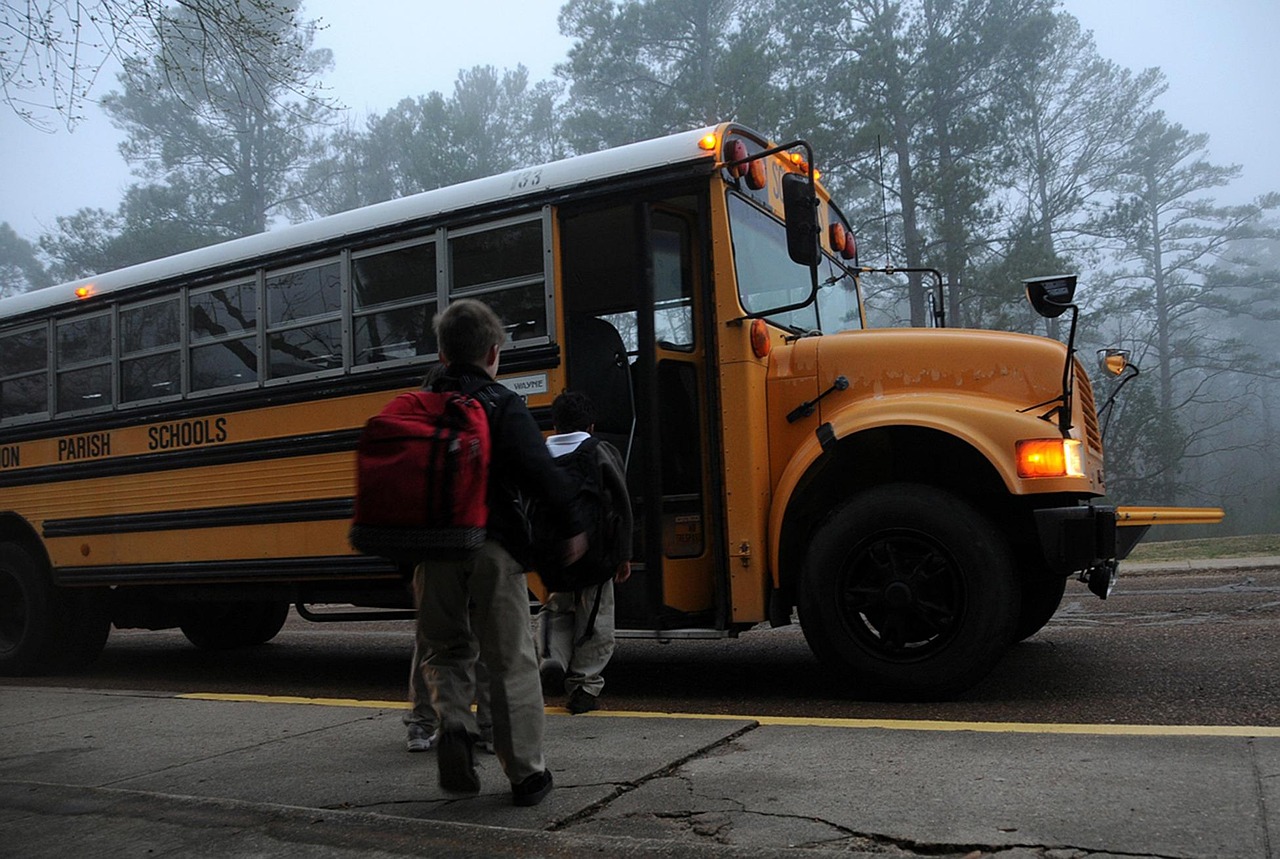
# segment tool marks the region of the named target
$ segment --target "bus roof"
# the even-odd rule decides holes
[[[133,286],[149,284],[358,235],[406,222],[417,221],[507,200],[559,191],[613,177],[714,157],[717,153],[701,149],[697,142],[707,134],[724,132],[723,124],[613,148],[428,191],[225,242],[0,300],[0,321],[77,302],[77,290],[88,286],[95,297]],[[539,171],[538,182],[519,185],[514,178]]]

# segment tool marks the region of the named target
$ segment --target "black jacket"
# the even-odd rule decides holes
[[[573,509],[574,487],[547,450],[542,433],[521,397],[492,379],[480,368],[464,364],[452,364],[431,378],[426,386],[434,390],[458,390],[476,397],[484,404],[489,417],[491,454],[487,501],[489,509],[486,529],[488,536],[498,541],[520,562],[528,564],[530,544],[528,526],[521,502],[521,494],[544,499],[561,515],[562,531],[555,536],[566,539],[583,531],[584,526]]]

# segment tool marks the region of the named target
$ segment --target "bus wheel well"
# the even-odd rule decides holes
[[[13,513],[9,512],[0,512],[0,542],[16,543],[34,557],[43,561],[47,570],[48,564],[48,558],[38,534],[28,521]]]
[[[979,509],[987,510],[994,522],[1010,521],[1011,502],[1001,477],[982,454],[962,439],[928,427],[880,427],[840,438],[832,449],[815,461],[793,492],[782,526],[779,557],[781,596],[792,606],[796,603],[798,581],[807,548],[826,517],[851,497],[874,486],[900,482],[934,486],[970,500]]]
[[[106,601],[100,592],[63,590],[54,584],[48,557],[33,530],[18,517],[7,514],[0,518],[0,676],[30,675],[85,667],[100,654],[109,634],[110,620]]]

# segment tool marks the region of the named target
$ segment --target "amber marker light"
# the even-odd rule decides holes
[[[1016,443],[1018,476],[1025,478],[1070,477],[1084,477],[1083,467],[1082,446],[1080,440],[1052,438],[1023,440]]]
[[[765,358],[771,351],[772,342],[769,337],[767,324],[760,317],[752,320],[750,328],[750,340],[753,353],[757,358]]]
[[[801,173],[809,173],[809,165],[804,159],[803,155],[798,152],[791,152],[788,156],[791,163],[797,167]]]
[[[77,288],[74,290],[74,294],[77,299],[86,299],[90,297],[94,294],[94,287],[91,285],[86,285]]]
[[[700,139],[698,144],[701,149],[708,151],[715,151],[718,145],[718,138],[716,134],[712,133],[705,135]]]

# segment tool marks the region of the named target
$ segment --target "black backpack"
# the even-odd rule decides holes
[[[576,489],[572,505],[587,534],[588,547],[584,555],[571,565],[565,566],[559,561],[560,524],[544,502],[538,499],[528,502],[526,510],[532,544],[531,565],[551,592],[576,591],[611,580],[624,559],[624,547],[627,542],[623,533],[624,519],[621,508],[628,500],[615,497],[615,491],[603,483],[601,472],[599,441],[590,436],[574,450],[555,459],[556,464],[565,470]]]

